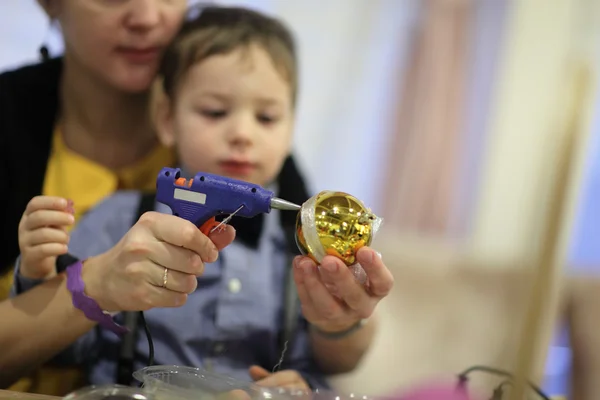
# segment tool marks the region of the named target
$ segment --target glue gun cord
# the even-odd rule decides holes
[[[506,371],[500,369],[484,366],[474,366],[469,368],[460,374],[459,373],[459,378],[461,382],[465,382],[468,380],[467,375],[474,371],[486,372],[497,375],[506,377],[507,378],[514,379],[514,376],[510,373]],[[551,400],[541,389],[534,384],[528,380],[528,385],[544,400]]]
[[[504,386],[507,385],[513,385],[512,380],[508,379],[502,382],[494,389],[491,400],[503,400],[504,398]]]
[[[149,351],[148,366],[153,366],[154,364],[154,346],[151,334],[146,321],[145,318],[143,311],[140,311],[140,315],[141,321],[145,331],[147,338]]]
[[[512,381],[508,380],[505,380],[499,384],[498,389],[501,390],[506,386],[508,386],[513,385]]]

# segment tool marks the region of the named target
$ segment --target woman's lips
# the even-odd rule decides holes
[[[220,166],[223,171],[230,175],[241,176],[247,176],[251,174],[256,168],[255,164],[249,162],[229,161],[220,162]]]
[[[139,49],[139,48],[118,47],[116,50],[118,54],[124,58],[129,62],[133,64],[147,64],[156,61],[159,57],[160,53],[160,49],[156,47]]]

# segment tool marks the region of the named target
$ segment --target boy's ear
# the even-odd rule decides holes
[[[171,147],[174,145],[175,141],[173,114],[173,105],[170,99],[164,92],[162,88],[162,82],[158,79],[154,85],[152,93],[151,110],[152,121],[160,141],[164,146]]]

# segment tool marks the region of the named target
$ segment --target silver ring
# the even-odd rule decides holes
[[[163,277],[163,282],[162,287],[165,288],[167,287],[168,279],[168,268],[165,267]]]

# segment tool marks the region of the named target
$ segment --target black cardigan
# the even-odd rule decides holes
[[[54,128],[59,109],[59,86],[62,70],[62,59],[58,58],[43,63],[24,67],[0,74],[0,225],[2,245],[0,253],[0,272],[4,272],[11,267],[19,253],[18,240],[18,227],[20,219],[29,201],[34,197],[41,194],[49,156]],[[293,202],[301,204],[309,197],[304,181],[299,172],[291,155],[286,161],[278,178],[279,196]],[[281,213],[281,220],[289,246],[293,244],[293,233],[295,221],[295,213]]]

